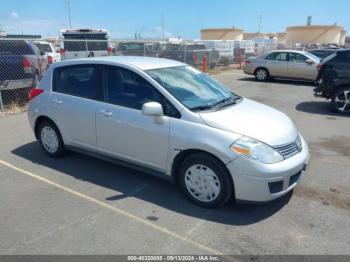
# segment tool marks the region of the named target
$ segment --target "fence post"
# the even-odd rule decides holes
[[[202,71],[205,72],[206,72],[206,68],[207,58],[205,54],[202,58]]]
[[[0,109],[3,110],[4,108],[2,97],[2,94],[0,89]]]
[[[239,53],[239,61],[240,69],[242,69],[243,57],[243,52],[242,48],[240,48]]]

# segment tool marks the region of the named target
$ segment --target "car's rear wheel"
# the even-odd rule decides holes
[[[332,106],[335,111],[342,114],[350,115],[350,87],[346,87],[336,91],[332,96]]]
[[[198,205],[203,207],[212,208],[223,206],[229,200],[233,193],[233,186],[228,172],[223,164],[217,159],[207,154],[199,153],[190,156],[184,160],[179,169],[179,181],[182,189],[188,198]]]
[[[255,72],[255,78],[259,81],[267,81],[270,77],[268,70],[264,68],[258,68]]]
[[[55,124],[49,121],[45,121],[40,124],[39,129],[39,141],[42,149],[47,155],[51,157],[56,158],[63,156],[66,151],[61,135]]]

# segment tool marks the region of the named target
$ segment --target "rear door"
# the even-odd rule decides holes
[[[288,77],[295,79],[316,80],[316,79],[318,72],[316,66],[318,65],[315,63],[307,63],[308,60],[310,60],[308,57],[302,54],[294,52],[289,52],[288,71]]]
[[[102,153],[130,162],[140,164],[159,171],[165,171],[168,150],[168,145],[170,125],[170,117],[168,112],[171,105],[166,103],[164,99],[161,95],[155,88],[139,75],[134,72],[127,69],[113,66],[106,66],[105,77],[105,103],[99,103],[96,114],[96,123],[98,150]],[[156,101],[162,103],[165,115],[157,118],[143,115],[142,110],[142,104],[151,101]]]
[[[95,117],[96,105],[96,101],[101,99],[101,84],[102,78],[100,65],[90,64],[77,65],[61,67],[54,70],[54,76],[53,91],[50,100],[50,108],[54,120],[62,133],[66,144],[84,148],[90,150],[95,150],[96,146]]]
[[[288,53],[286,52],[274,52],[270,54],[265,58],[266,62],[266,65],[269,71],[271,77],[286,77],[288,76],[287,72],[288,64]]]

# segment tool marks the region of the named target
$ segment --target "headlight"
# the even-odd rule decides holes
[[[299,151],[300,153],[302,150],[302,144],[301,139],[299,134],[296,140],[296,144]]]
[[[231,146],[231,150],[236,153],[244,156],[263,164],[270,164],[282,161],[284,159],[280,153],[279,153],[271,147],[257,140],[247,137],[241,137]]]

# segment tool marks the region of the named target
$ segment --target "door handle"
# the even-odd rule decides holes
[[[61,100],[55,99],[53,100],[52,101],[52,102],[59,105],[63,103],[63,101]]]
[[[100,110],[99,112],[107,117],[109,117],[113,115],[112,112],[111,112],[107,110]]]

